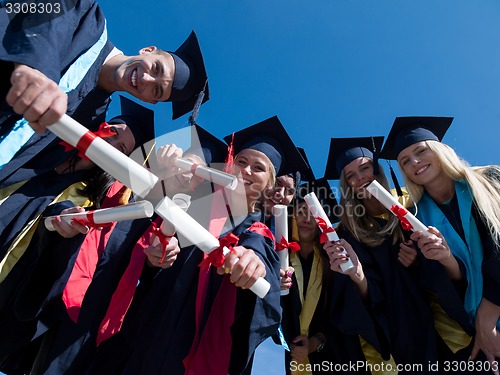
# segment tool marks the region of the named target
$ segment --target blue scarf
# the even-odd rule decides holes
[[[483,255],[483,247],[475,221],[471,213],[473,199],[468,184],[463,180],[454,182],[460,212],[461,222],[465,236],[466,244],[462,239],[442,212],[426,191],[418,203],[418,212],[417,216],[424,224],[434,226],[442,233],[448,244],[453,255],[457,258],[464,264],[466,272],[465,276],[468,283],[465,296],[464,307],[468,314],[472,325],[474,325],[474,321],[477,309],[482,299],[483,285],[482,267]]]
[[[58,86],[66,93],[70,92],[78,86],[97,59],[101,50],[106,45],[107,39],[107,29],[105,23],[103,32],[95,44],[78,58],[68,69],[61,79]],[[34,133],[27,120],[23,118],[16,122],[11,131],[0,138],[0,169],[11,160],[20,149],[31,137]]]

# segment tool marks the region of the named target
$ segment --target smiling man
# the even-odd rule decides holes
[[[172,101],[173,120],[192,110],[200,92],[204,90],[203,102],[209,99],[206,73],[203,59],[196,35],[193,31],[185,42],[174,52],[165,52],[153,46],[141,49],[137,56],[127,56],[115,47],[108,38],[105,18],[97,3],[91,0],[67,0],[60,2],[59,12],[50,14],[29,14],[9,12],[8,8],[0,7],[0,33],[3,37],[0,46],[0,188],[36,175],[38,170],[51,169],[63,161],[55,135],[46,131],[46,126],[55,122],[65,113],[94,131],[103,119],[111,94],[116,91],[124,91],[146,102]],[[15,172],[24,170],[22,175]]]

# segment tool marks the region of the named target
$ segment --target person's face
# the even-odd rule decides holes
[[[264,190],[264,205],[266,209],[266,212],[272,213],[272,209],[275,205],[280,204],[288,206],[291,202],[295,194],[295,187],[294,180],[291,176],[284,175],[276,178],[275,186],[268,189]]]
[[[108,129],[116,135],[114,135],[103,139],[120,151],[126,155],[130,155],[135,147],[135,139],[133,133],[127,125],[122,123],[123,124],[108,124],[103,128]]]
[[[356,193],[364,195],[366,193],[365,188],[375,179],[373,167],[373,162],[370,158],[366,157],[359,157],[351,162],[345,166],[343,170],[346,181],[349,186],[353,188]]]
[[[171,184],[172,190],[176,193],[189,193],[193,191],[199,184],[200,180],[190,172],[183,172],[179,169],[177,173],[169,179],[169,184]],[[185,153],[181,158],[189,160],[201,166],[207,166],[205,162],[198,155]]]
[[[270,168],[272,168],[266,156],[262,152],[251,149],[244,149],[238,153],[234,161],[234,173],[238,178],[239,182],[244,185],[246,196],[253,200],[257,200],[260,196],[264,189],[269,188],[269,180],[271,175]]]
[[[119,88],[117,91],[125,91],[145,102],[155,104],[161,101],[166,101],[170,97],[171,93],[175,69],[174,61],[171,55],[167,53],[158,53],[156,46],[150,46],[140,50],[139,55],[130,57],[121,64],[115,72],[115,81]]]
[[[295,216],[300,240],[307,240],[311,241],[315,238],[317,231],[317,225],[314,219],[310,213],[307,204],[304,202],[300,202],[295,209]]]
[[[428,146],[426,142],[422,141],[409,146],[401,151],[398,156],[397,160],[403,171],[410,180],[418,185],[424,186],[438,178],[442,172],[441,165],[437,157],[434,153]]]

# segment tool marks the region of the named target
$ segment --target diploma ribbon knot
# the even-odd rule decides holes
[[[233,245],[236,245],[239,240],[239,237],[232,233],[230,233],[219,240],[219,247],[211,252],[199,265],[202,268],[209,267],[211,264],[218,268],[223,266],[225,261],[224,247],[227,247],[230,251],[230,252],[234,253]]]
[[[316,217],[315,219],[322,232],[320,236],[320,242],[321,244],[325,243],[329,241],[328,237],[328,233],[336,232],[335,231],[335,230],[332,226],[328,226],[328,225],[324,219],[320,217]]]
[[[175,234],[175,233],[171,235],[167,235],[163,233],[160,226],[158,226],[154,221],[152,224],[152,229],[153,227],[152,233],[157,236],[160,242],[162,249],[162,255],[160,260],[159,263],[162,264],[166,255],[166,248],[168,245],[170,240]]]
[[[295,252],[299,251],[300,249],[300,245],[296,242],[288,242],[282,235],[281,241],[278,243],[276,243],[276,247],[277,251],[281,251],[285,249],[290,249],[290,251]]]
[[[59,144],[63,146],[65,152],[67,152],[74,149],[74,148],[78,149],[78,155],[81,159],[86,160],[90,160],[85,154],[88,148],[93,141],[96,137],[107,138],[115,135],[115,133],[108,128],[104,128],[109,124],[103,121],[100,125],[98,130],[94,133],[90,130],[86,132],[78,142],[75,148],[74,147],[65,141],[61,141]]]
[[[94,211],[89,211],[86,213],[86,217],[87,218],[83,219],[76,218],[71,221],[73,221],[79,224],[86,226],[90,228],[95,228],[99,229],[107,227],[111,227],[114,223],[98,223],[100,224],[95,223],[94,216]]]
[[[390,211],[394,213],[396,217],[400,220],[402,228],[405,230],[413,230],[413,227],[409,221],[405,216],[408,212],[404,207],[393,205],[390,209]]]

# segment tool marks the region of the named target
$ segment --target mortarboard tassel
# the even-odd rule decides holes
[[[231,141],[228,147],[228,151],[227,156],[225,162],[224,172],[229,173],[233,173],[234,171],[234,131],[232,134]]]
[[[207,79],[204,86],[202,91],[200,92],[196,101],[192,112],[189,118],[189,121],[190,125],[195,125],[199,114],[199,111],[204,99],[206,86],[208,82],[208,79]]]
[[[372,145],[373,161],[373,165],[374,175],[379,175],[379,162],[378,164],[379,157],[379,153],[375,145],[375,141],[373,136],[371,137]]]
[[[404,196],[400,186],[395,173],[390,163],[389,162],[389,166],[392,180],[393,180],[394,186],[397,192],[397,195],[400,197]]]

